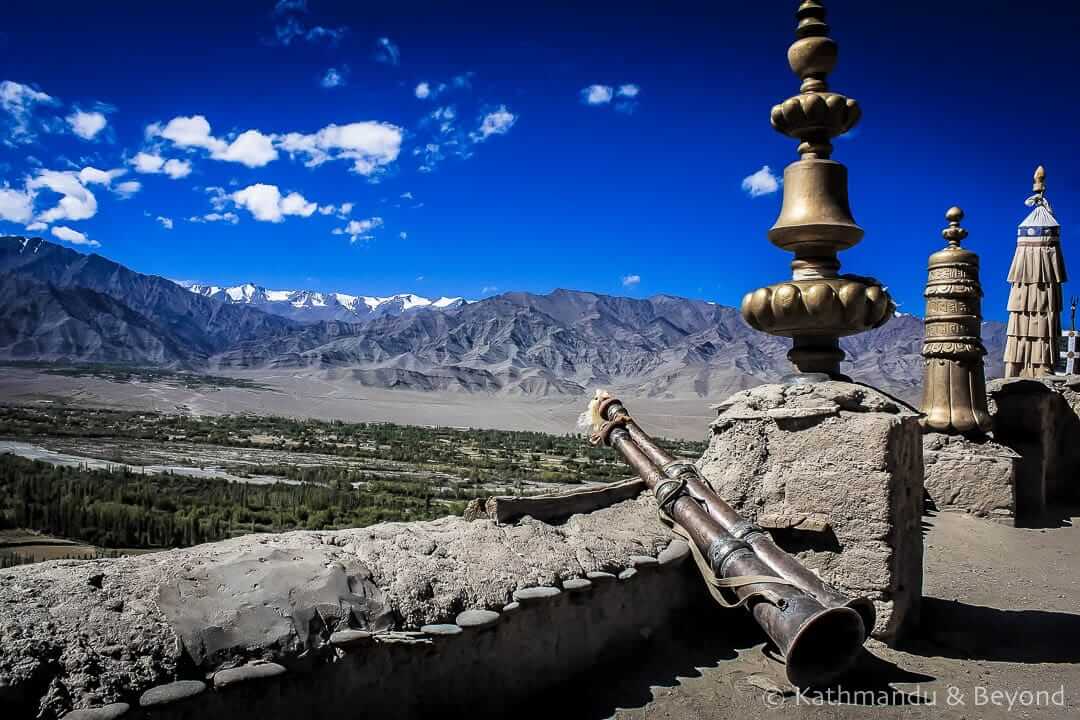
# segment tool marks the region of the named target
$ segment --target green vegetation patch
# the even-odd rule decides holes
[[[84,364],[58,365],[54,363],[36,362],[8,362],[8,366],[38,369],[45,374],[70,377],[94,377],[117,383],[156,383],[196,390],[232,388],[266,391],[275,391],[271,386],[244,379],[202,374],[177,370],[105,364]]]

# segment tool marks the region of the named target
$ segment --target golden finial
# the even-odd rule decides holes
[[[787,55],[790,67],[802,81],[799,93],[772,108],[770,121],[776,130],[799,141],[799,160],[785,167],[781,214],[767,235],[773,244],[794,254],[791,280],[755,290],[743,297],[742,316],[753,329],[793,339],[789,358],[804,378],[823,375],[840,379],[840,363],[845,356],[838,343],[840,337],[856,334],[884,324],[893,315],[894,305],[884,287],[876,279],[840,274],[838,252],[856,245],[864,232],[855,222],[849,206],[846,167],[830,159],[833,148],[830,140],[850,130],[862,114],[856,101],[828,89],[827,76],[834,69],[838,55],[837,45],[829,36],[825,9],[819,0],[804,0],[797,9],[796,41],[790,45]]]
[[[1038,193],[1045,193],[1046,188],[1045,181],[1046,174],[1044,167],[1040,165],[1036,169],[1034,175],[1033,192]]]
[[[922,354],[924,358],[922,417],[921,422],[925,431],[949,434],[981,435],[991,430],[991,420],[987,407],[983,358],[986,351],[981,339],[981,285],[979,279],[979,259],[977,254],[958,245],[969,233],[959,225],[965,214],[955,205],[945,213],[950,225],[942,233],[950,245],[930,255],[928,263],[928,279],[924,293],[926,300]]]
[[[962,209],[957,206],[953,206],[947,212],[945,216],[950,225],[942,231],[942,235],[948,242],[951,247],[959,247],[962,240],[968,236],[968,231],[959,225],[964,216]]]
[[[804,159],[828,159],[833,149],[830,140],[854,127],[862,113],[856,101],[828,90],[827,77],[836,65],[838,54],[837,43],[827,35],[829,28],[825,21],[826,10],[818,0],[805,0],[797,10],[796,41],[789,47],[787,55],[790,68],[802,81],[799,94],[774,107],[771,112],[771,123],[779,132],[802,141],[797,150]]]

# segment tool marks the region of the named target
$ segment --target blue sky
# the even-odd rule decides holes
[[[476,297],[507,290],[546,291],[559,286],[640,297],[666,292],[736,305],[745,291],[789,277],[789,258],[764,237],[779,209],[780,191],[751,197],[742,181],[767,166],[776,177],[796,157],[795,142],[770,129],[769,109],[798,90],[784,56],[793,36],[795,2],[521,3],[218,2],[185,3],[19,3],[6,9],[0,37],[0,233],[33,233],[94,250],[143,272],[196,281],[379,294],[398,292]],[[954,203],[965,208],[970,247],[982,254],[986,317],[1003,318],[1007,287],[1004,280],[1035,165],[1044,164],[1071,271],[1080,273],[1080,252],[1069,248],[1080,232],[1080,154],[1077,150],[1076,37],[1080,36],[1080,9],[1066,1],[882,3],[835,0],[825,3],[842,56],[830,85],[861,102],[864,117],[852,137],[837,141],[834,158],[849,165],[854,216],[867,232],[863,243],[841,255],[844,271],[877,276],[889,285],[904,310],[921,313],[926,256],[942,245],[943,212]]]

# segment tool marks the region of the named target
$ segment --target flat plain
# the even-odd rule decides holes
[[[290,370],[216,371],[211,377],[233,382],[193,382],[187,373],[120,374],[96,372],[58,374],[40,366],[0,366],[0,404],[28,404],[107,408],[197,415],[251,414],[352,422],[386,422],[408,425],[492,428],[564,434],[578,432],[577,421],[588,400],[588,396],[570,395],[538,397],[480,392],[422,392],[373,388],[352,380],[347,370]],[[652,435],[701,441],[706,435],[708,424],[715,415],[709,405],[724,401],[725,397],[701,397],[690,393],[668,394],[652,397],[621,397]]]

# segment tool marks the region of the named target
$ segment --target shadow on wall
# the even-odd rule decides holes
[[[924,596],[922,604],[922,624],[918,639],[907,649],[910,653],[931,657],[1026,663],[1080,663],[1080,615],[1055,611],[1031,610],[1005,610]]]

